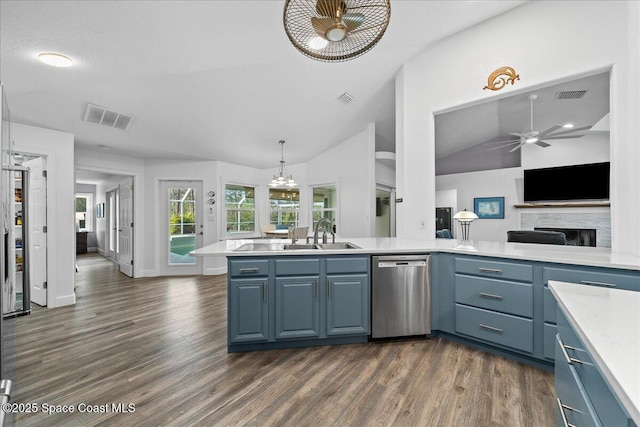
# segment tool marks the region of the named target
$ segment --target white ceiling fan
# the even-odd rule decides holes
[[[533,94],[528,97],[531,105],[530,116],[531,131],[525,132],[513,132],[508,134],[517,137],[517,139],[506,140],[490,142],[486,144],[500,144],[489,149],[489,151],[512,146],[515,146],[508,151],[511,152],[521,148],[524,144],[535,144],[544,148],[551,145],[543,140],[547,140],[579,138],[585,135],[583,134],[575,135],[574,133],[590,129],[592,125],[574,128],[572,124],[561,125],[557,124],[541,132],[533,129],[533,101],[537,99],[537,95]],[[565,129],[559,131],[559,129]]]

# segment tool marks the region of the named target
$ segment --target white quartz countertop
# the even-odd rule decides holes
[[[581,285],[554,281],[549,281],[549,287],[560,307],[584,344],[622,404],[636,424],[640,426],[640,292]]]
[[[291,241],[284,239],[246,239],[226,240],[192,251],[190,255],[199,256],[257,256],[325,254],[385,254],[443,252],[486,256],[537,261],[563,263],[587,266],[594,266],[635,270],[640,270],[640,257],[631,255],[614,253],[608,248],[581,247],[519,243],[509,243],[486,241],[473,241],[473,249],[465,249],[455,248],[460,242],[454,239],[441,239],[427,240],[392,238],[359,238],[337,237],[336,242],[350,242],[360,247],[359,249],[321,250],[316,249],[306,250],[258,251],[234,251],[240,246],[246,243],[265,243],[269,242],[282,243]]]

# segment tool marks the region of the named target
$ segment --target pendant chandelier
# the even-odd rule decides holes
[[[291,42],[300,52],[309,57],[323,62],[337,62],[346,61],[360,56],[372,49],[382,37],[389,23],[390,17],[390,0],[286,0],[283,19],[286,33]]]
[[[280,140],[279,143],[281,146],[281,157],[279,169],[279,174],[273,176],[273,178],[269,184],[270,187],[279,188],[296,187],[297,185],[291,174],[287,176],[285,163],[284,158],[284,140]]]

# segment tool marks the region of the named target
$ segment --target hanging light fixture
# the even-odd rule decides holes
[[[300,52],[309,57],[323,62],[337,62],[346,61],[360,56],[372,49],[379,41],[385,32],[390,20],[390,0],[285,0],[283,21],[286,33],[291,42]]]
[[[269,186],[276,188],[296,187],[297,185],[291,174],[287,176],[285,163],[284,158],[284,140],[280,140],[279,143],[281,146],[281,157],[279,169],[279,174],[273,176],[273,178],[269,184]]]

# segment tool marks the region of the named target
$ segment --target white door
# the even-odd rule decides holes
[[[202,261],[200,257],[193,257],[189,255],[190,251],[202,247],[203,241],[202,201],[203,201],[202,181],[160,181],[159,213],[161,213],[159,234],[161,241],[159,245],[160,253],[160,274],[165,275],[187,275],[202,274]]]
[[[134,225],[133,220],[133,177],[127,177],[120,182],[119,189],[118,215],[119,219],[118,240],[118,246],[117,250],[119,253],[118,262],[120,266],[120,271],[129,277],[133,277],[133,229]]]
[[[27,220],[28,232],[27,236],[28,254],[28,267],[30,287],[31,301],[42,306],[47,306],[47,291],[46,287],[47,277],[47,254],[46,213],[46,178],[43,173],[45,169],[45,159],[41,157],[25,162],[21,165],[29,169],[28,189],[27,193],[28,213]]]

